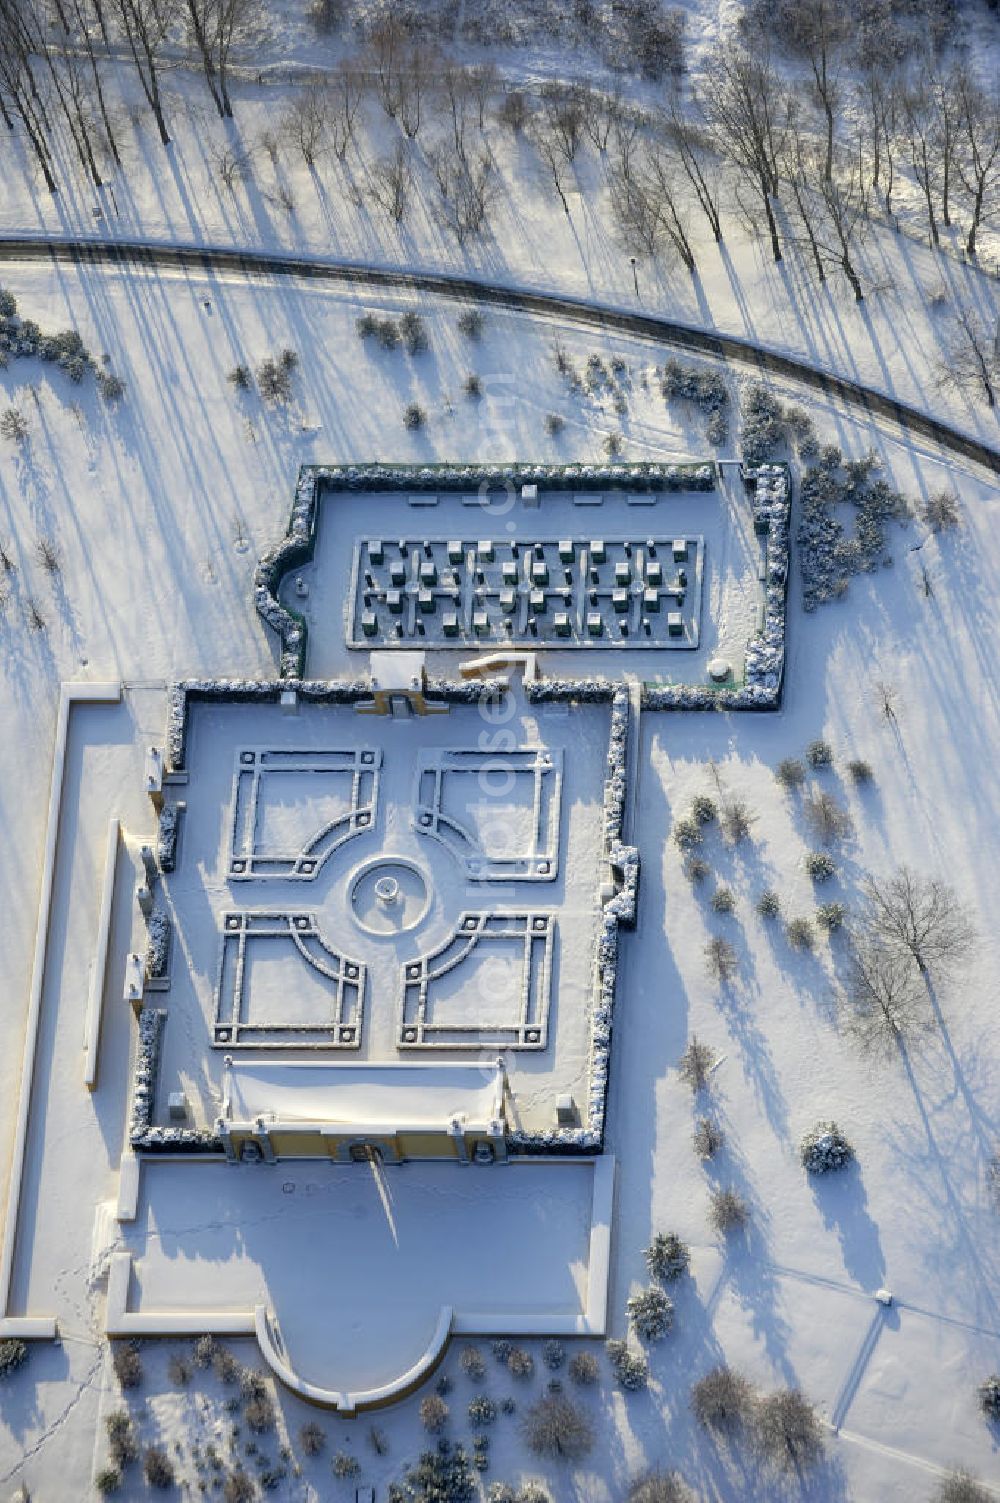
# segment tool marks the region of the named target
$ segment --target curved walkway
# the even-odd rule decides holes
[[[568,322],[659,340],[704,355],[745,364],[800,382],[880,418],[888,419],[1000,475],[1000,449],[977,439],[919,409],[868,386],[817,367],[801,359],[733,335],[709,331],[661,316],[515,284],[507,285],[456,273],[371,266],[363,263],[209,245],[191,246],[135,240],[103,241],[85,238],[53,239],[32,237],[0,237],[0,261],[51,260],[82,265],[138,265],[200,271],[223,271],[243,276],[262,275],[287,276],[426,293],[493,305],[520,312],[553,316]]]

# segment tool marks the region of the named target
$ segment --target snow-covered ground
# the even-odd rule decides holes
[[[891,566],[853,581],[845,601],[806,616],[792,572],[784,709],[777,715],[642,714],[637,835],[644,861],[638,930],[624,938],[607,1126],[619,1173],[612,1244],[610,1331],[625,1334],[625,1299],[648,1280],[641,1253],[656,1230],[675,1230],[692,1246],[692,1276],[676,1286],[674,1331],[650,1349],[650,1389],[626,1395],[609,1374],[578,1396],[597,1433],[592,1454],[576,1468],[531,1460],[515,1414],[496,1419],[485,1481],[543,1476],[556,1503],[616,1503],[646,1466],[676,1467],[704,1499],[921,1500],[952,1464],[968,1465],[1000,1497],[998,1437],[979,1414],[974,1385],[1000,1366],[1000,1225],[987,1170],[1000,1145],[992,892],[1000,828],[993,773],[1000,730],[997,684],[1000,492],[994,479],[878,423],[786,386],[781,394],[808,406],[821,437],[855,458],[874,447],[889,479],[918,504],[946,484],[959,494],[960,529],[933,537],[919,520],[889,530]],[[107,1450],[102,1417],[120,1402],[101,1325],[128,1085],[131,1019],[124,1005],[104,1021],[98,1094],[83,1090],[79,1021],[56,1030],[53,1002],[85,1007],[109,814],[123,815],[133,859],[121,867],[108,996],[120,996],[124,952],[144,938],[128,903],[137,846],[152,830],[139,779],[142,746],[162,740],[166,682],[195,674],[272,675],[276,658],[250,602],[254,561],[284,530],[299,465],[377,459],[597,461],[614,433],[627,459],[737,458],[736,434],[712,452],[697,412],[664,404],[655,373],[667,350],[495,311],[476,342],[459,332],[455,305],[267,278],[0,264],[0,281],[46,329],[74,327],[128,384],[117,408],[36,360],[0,370],[0,406],[23,413],[29,439],[0,448],[0,751],[0,1163],[9,1161],[34,940],[55,712],[61,680],[123,680],[123,706],[80,709],[73,718],[33,1114],[11,1309],[60,1309],[61,1343],[33,1345],[27,1366],[0,1388],[0,1487],[24,1483],[37,1503],[85,1498]],[[290,5],[262,43],[268,81],[237,84],[237,123],[224,128],[189,65],[168,69],[172,147],[158,146],[130,75],[111,63],[126,165],[97,203],[60,143],[61,194],[50,200],[9,141],[0,186],[0,231],[242,245],[384,264],[453,269],[658,312],[786,350],[895,394],[997,444],[996,416],[938,388],[938,367],[956,306],[967,301],[991,328],[997,319],[996,222],[982,234],[983,270],[927,249],[913,182],[900,184],[903,234],[872,224],[861,254],[866,301],[836,278],[819,288],[796,248],[776,267],[765,244],[731,216],[719,248],[696,227],[698,272],[640,262],[635,272],[613,229],[602,165],[587,146],[573,169],[567,216],[528,144],[488,125],[501,186],[486,236],[461,249],[442,227],[421,137],[411,213],[397,227],[366,198],[366,175],[400,135],[371,100],[345,165],[327,151],[313,171],[284,143],[273,161],[261,138],[299,89],[288,73],[337,59]],[[762,889],[777,890],[785,918],[813,917],[818,900],[856,903],[863,875],[905,863],[951,883],[975,919],[979,941],[964,966],[934,978],[934,1029],[903,1057],[870,1061],[837,1026],[845,944],[835,934],[804,954],[754,911]],[[145,1345],[137,1421],[143,1440],[169,1444],[190,1495],[215,1472],[204,1448],[277,1469],[274,1496],[303,1501],[353,1496],[354,1481],[332,1481],[330,1454],[354,1453],[378,1499],[427,1441],[417,1415],[425,1388],[374,1418],[388,1450],[371,1444],[371,1418],[318,1417],[328,1441],[322,1457],[305,1456],[297,1432],[317,1414],[280,1389],[277,1436],[233,1436],[232,1388],[200,1369],[183,1385],[167,1367],[190,1343]],[[282,1243],[281,1224],[368,1227],[343,1277],[395,1277],[409,1244],[385,1242],[385,1197],[365,1165],[329,1215],[330,1185],[288,1164],[256,1226],[234,1190],[197,1238],[220,1298],[253,1303]],[[687,1409],[690,1381],[724,1359],[764,1387],[800,1384],[829,1424],[826,1459],[812,1475],[787,1484],[704,1436]],[[549,1204],[493,1205],[482,1244],[461,1245],[465,1216],[439,1198],[447,1253],[428,1293],[472,1302],[498,1252],[508,1286],[530,1277],[533,1251],[558,1218],[559,1242],[524,1305],[574,1304],[581,1290],[585,1212],[568,1186]],[[742,489],[728,479],[719,493],[678,501],[686,526],[711,507],[702,652],[673,655],[662,676],[702,679],[707,655],[744,641],[757,589]],[[196,1271],[178,1166],[159,1165],[166,1192],[124,1237],[137,1255],[137,1298],[184,1302]],[[810,776],[851,811],[833,882],[817,889],[807,875],[803,795],[781,791],[773,768],[820,735],[834,746],[834,767]],[[712,871],[693,887],[670,833],[697,793],[741,795],[755,814],[751,841],[734,850],[710,830],[700,853]],[[321,530],[311,598],[318,672],[351,672],[320,580],[368,523],[363,503],[344,531]],[[709,1097],[727,1142],[707,1169],[690,1147],[695,1108],[676,1067],[692,1034],[718,1051]],[[808,1182],[797,1157],[802,1132],[834,1116],[857,1150],[857,1165],[829,1181]],[[290,404],[270,407],[226,378],[289,346],[300,356]],[[289,1330],[319,1370],[327,1341],[372,1341],[372,1326],[329,1328],[294,1304],[295,1268],[281,1269]],[[425,321],[430,350],[410,356],[357,338],[357,317],[416,310]],[[707,49],[736,17],[728,1],[688,6],[692,83],[703,84]],[[708,1227],[709,1190],[735,1184],[753,1209],[746,1241],[722,1245]],[[524,1408],[545,1386],[539,1343],[533,1377],[519,1383],[487,1353],[486,1393]],[[472,1443],[465,1405],[479,1389],[460,1368],[460,1342],[446,1356],[452,1436]],[[419,1204],[439,1191],[420,1165],[396,1208],[426,1260]],[[732,940],[739,970],[724,988],[710,977],[703,949],[713,934]],[[558,53],[505,54],[503,71],[540,80],[564,70]],[[252,174],[226,189],[212,153],[224,145],[252,152]],[[622,376],[586,386],[587,358],[623,359]],[[875,780],[858,788],[845,771],[851,757],[870,762]],[[713,911],[710,894],[723,883],[736,895],[731,917]],[[171,1066],[212,1097],[181,1046]],[[977,58],[991,56],[983,17],[973,17]],[[364,1376],[385,1375],[375,1349],[358,1354]],[[136,1466],[118,1496],[148,1496]],[[409,402],[427,415],[419,430],[403,427]],[[583,384],[556,370],[556,341]],[[583,671],[552,653],[541,671]],[[260,1361],[253,1341],[235,1342],[241,1361]]]
[[[786,704],[779,716],[644,715],[638,827],[645,865],[638,932],[624,941],[625,973],[613,1064],[608,1141],[620,1164],[612,1279],[612,1329],[624,1330],[624,1297],[645,1278],[640,1254],[654,1229],[676,1229],[693,1247],[693,1280],[679,1289],[675,1333],[651,1351],[653,1382],[647,1395],[626,1396],[605,1376],[587,1406],[600,1441],[579,1471],[549,1470],[555,1497],[609,1503],[644,1464],[675,1464],[709,1497],[769,1495],[695,1432],[686,1410],[687,1381],[724,1355],[764,1385],[798,1381],[839,1429],[807,1496],[900,1499],[930,1495],[937,1470],[959,1460],[996,1480],[995,1440],[977,1412],[974,1383],[997,1363],[998,1227],[985,1170],[996,1145],[996,1064],[989,979],[998,963],[987,903],[999,832],[989,781],[1000,711],[995,693],[998,493],[991,481],[844,413],[812,404],[820,432],[855,454],[874,444],[896,482],[915,497],[953,483],[963,503],[959,533],[935,540],[917,522],[892,533],[893,568],[852,583],[847,602],[804,617],[792,582]],[[243,286],[184,277],[31,271],[16,277],[23,308],[54,324],[72,323],[127,376],[129,394],[115,413],[47,367],[24,362],[3,374],[5,396],[30,418],[31,441],[2,453],[2,539],[14,558],[3,621],[0,890],[5,898],[2,1131],[9,1142],[31,949],[57,684],[61,678],[121,677],[128,687],[122,712],[94,708],[123,750],[162,734],[162,681],[193,672],[269,673],[274,658],[248,602],[252,560],[282,529],[301,460],[597,456],[599,437],[551,363],[549,327],[491,315],[480,354],[455,333],[453,310],[425,308],[433,355],[367,354],[352,331],[360,302],[313,288]],[[830,891],[850,902],[861,872],[907,861],[950,880],[976,915],[981,939],[967,969],[939,985],[940,1024],[908,1063],[867,1064],[831,1019],[838,940],[803,957],[752,912],[760,888],[777,887],[789,917],[814,910],[799,799],[780,792],[772,767],[822,733],[834,744],[835,768],[817,776],[850,806],[854,828]],[[99,1411],[115,1402],[99,1332],[100,1287],[89,1288],[89,1230],[52,1285],[74,1312],[59,1349],[40,1346],[3,1392],[2,1476],[27,1482],[36,1499],[67,1497],[61,1478],[90,1476]],[[721,1251],[707,1228],[708,1177],[689,1148],[693,1106],[676,1064],[692,1031],[724,1055],[712,1081],[727,1139],[716,1173],[743,1188],[754,1210],[747,1246]],[[754,842],[736,857],[710,836],[703,853],[737,896],[735,916],[719,917],[685,878],[669,830],[696,792],[714,792],[716,777],[755,809]],[[145,1431],[186,1445],[229,1424],[214,1378],[175,1391],[155,1350],[145,1351]],[[76,942],[55,980],[89,964],[103,833],[127,766],[112,749],[71,792],[89,824],[94,888],[77,883]],[[417,1395],[379,1418],[392,1450],[377,1458],[366,1442],[367,1421],[326,1420],[331,1449],[349,1445],[380,1489],[418,1448]],[[303,354],[293,407],[272,413],[227,387],[227,369],[289,344]],[[837,1184],[808,1184],[795,1155],[800,1133],[827,1114],[836,1117],[858,1149],[858,1169]],[[77,1137],[67,1221],[110,1193],[125,1096],[120,1082],[99,1158]],[[701,453],[699,437],[638,382],[644,452],[684,457]],[[460,372],[500,356],[505,341],[518,350],[518,378],[477,406],[458,396]],[[722,993],[707,975],[703,947],[709,933],[729,933],[741,958],[738,980]],[[507,1418],[494,1429],[490,1478],[536,1474]],[[288,1497],[327,1496],[330,1463],[303,1461],[303,1475],[281,1483]],[[414,381],[426,396],[431,421],[414,437],[395,416]],[[462,1435],[469,1386],[452,1354],[454,1435]],[[544,430],[545,411],[575,414],[582,437],[553,439]],[[875,786],[855,792],[842,770],[849,756],[871,761]],[[40,536],[56,540],[61,568],[50,576],[34,553]],[[636,375],[660,353],[615,341]],[[896,723],[879,714],[877,680],[896,688]],[[292,1443],[305,1414],[287,1395],[280,1399]],[[581,367],[595,340],[568,333],[562,340]],[[122,1033],[111,1033],[101,1069],[119,1068]],[[23,612],[34,598],[48,626],[31,632]],[[871,1296],[883,1284],[898,1300],[886,1313]],[[512,1384],[497,1368],[486,1389],[498,1397]],[[76,1038],[66,1041],[66,1072],[80,1057]]]

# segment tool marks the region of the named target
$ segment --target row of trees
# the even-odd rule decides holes
[[[164,51],[169,39],[187,32],[198,55],[219,116],[233,117],[229,85],[232,52],[260,14],[260,0],[0,0],[0,121],[12,132],[16,118],[21,124],[48,189],[57,191],[52,135],[54,119],[63,118],[82,167],[96,187],[102,184],[101,156],[104,143],[116,166],[121,164],[113,112],[109,107],[102,67],[109,56],[121,50],[131,59],[163,145],[170,143],[161,79]]]
[[[842,273],[859,301],[864,294],[856,253],[875,202],[891,217],[903,163],[925,201],[929,237],[935,245],[960,211],[967,219],[966,252],[975,256],[978,235],[1000,177],[1000,91],[981,82],[965,58],[869,67],[846,82],[847,15],[830,0],[754,0],[760,26],[715,48],[703,97],[684,98],[673,80],[653,111],[635,109],[622,96],[579,85],[550,85],[533,95],[502,85],[494,69],[461,67],[399,25],[373,27],[362,58],[303,88],[282,118],[279,135],[312,167],[330,147],[344,161],[354,140],[365,97],[371,95],[400,129],[400,144],[369,176],[373,199],[398,222],[405,214],[414,156],[406,144],[422,140],[448,225],[461,240],[482,230],[496,189],[487,126],[495,122],[528,140],[567,215],[581,148],[591,146],[605,167],[614,218],[624,243],[637,256],[675,256],[693,273],[696,259],[690,218],[702,215],[715,241],[724,238],[724,207],[764,231],[776,262],[788,240],[802,247],[820,281]],[[233,115],[230,81],[233,49],[247,36],[262,0],[0,0],[0,113],[9,130],[20,121],[49,189],[56,190],[52,122],[62,115],[83,168],[100,185],[102,144],[120,165],[114,114],[109,108],[101,66],[114,46],[131,58],[163,144],[171,140],[161,84],[164,51],[170,39],[189,37],[220,117]],[[787,80],[763,38],[776,34],[804,72],[804,88]]]

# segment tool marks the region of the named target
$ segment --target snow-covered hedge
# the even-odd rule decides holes
[[[150,914],[147,925],[147,943],[145,961],[146,976],[151,979],[163,979],[167,973],[172,927],[170,918],[161,909],[156,909]]]
[[[269,679],[258,680],[220,678],[187,680],[174,683],[169,690],[166,738],[168,768],[175,772],[185,767],[189,703],[194,702],[229,703],[278,703],[283,692],[294,691],[305,703],[357,704],[373,698],[369,679],[341,680]],[[476,680],[428,679],[423,690],[428,699],[449,704],[475,704],[485,699],[502,697],[508,690],[504,679]]]
[[[597,942],[595,988],[591,1003],[587,1102],[581,1127],[530,1133],[514,1132],[507,1139],[511,1152],[524,1154],[561,1153],[577,1154],[599,1152],[603,1144],[613,1022],[616,996],[619,927],[635,927],[640,869],[638,849],[621,841],[627,787],[626,764],[629,718],[628,690],[609,681],[591,680],[581,683],[550,681],[525,685],[529,701],[542,702],[564,697],[596,702],[610,699],[612,708],[606,778],[604,788],[604,860],[608,863],[618,891],[603,906]]]
[[[158,823],[157,860],[161,872],[168,873],[175,871],[176,851],[180,820],[183,806],[173,803],[164,803],[160,811]]]

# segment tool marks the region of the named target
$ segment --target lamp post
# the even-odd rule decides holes
[[[639,290],[637,274],[637,260],[635,256],[631,256],[630,259],[633,275],[636,296],[639,297]]]

